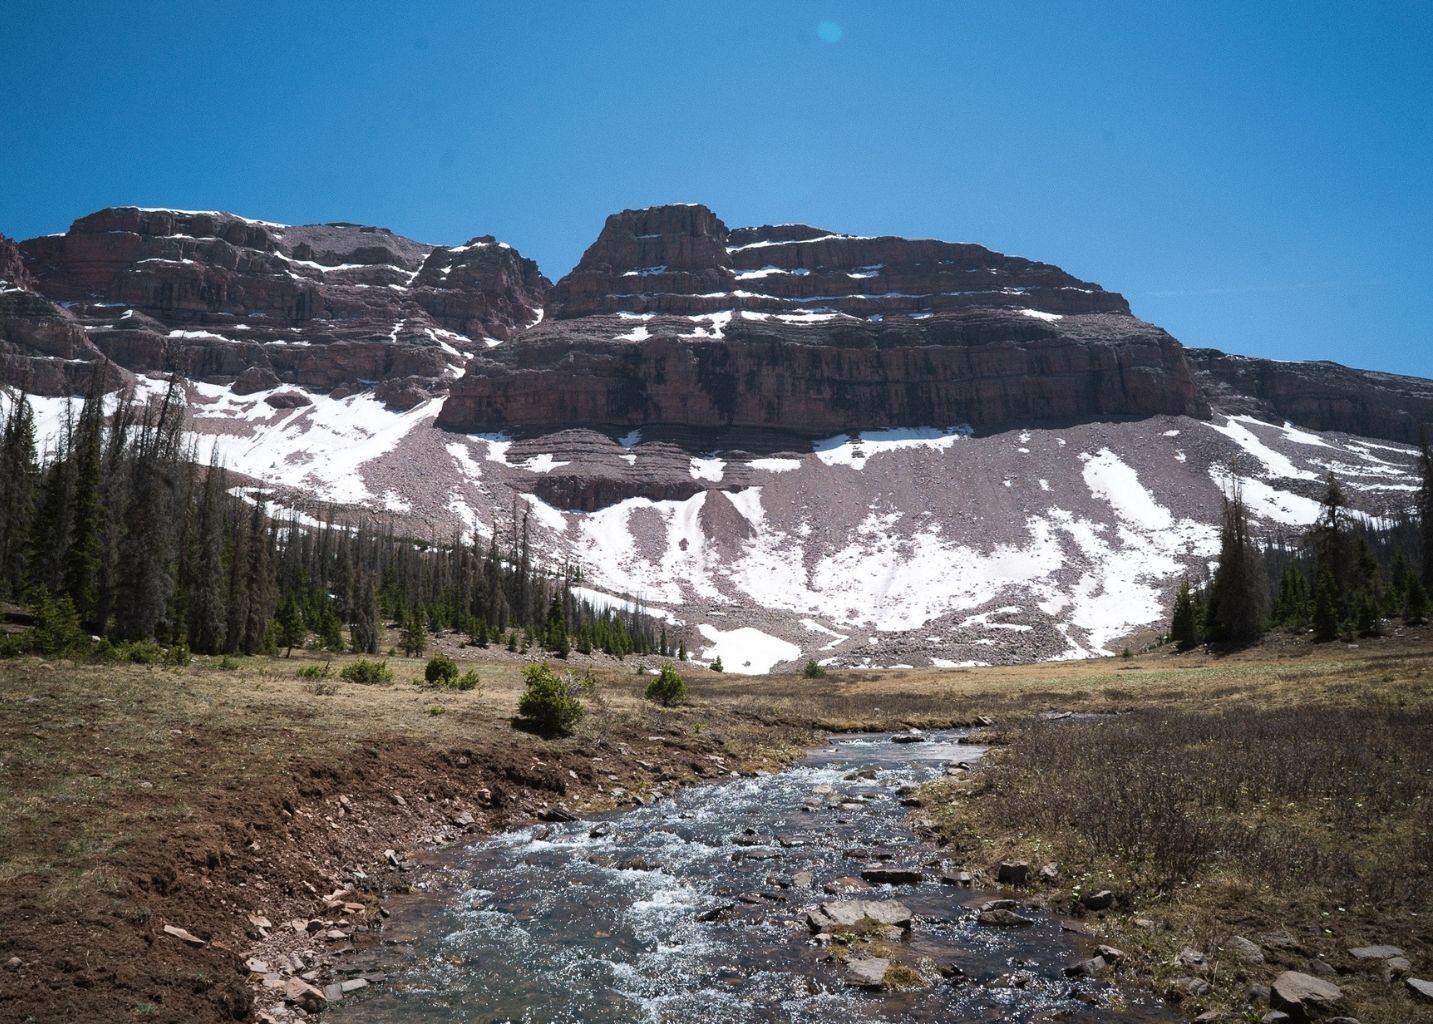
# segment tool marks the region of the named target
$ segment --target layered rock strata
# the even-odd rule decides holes
[[[1131,316],[1125,298],[1050,266],[968,244],[841,235],[798,224],[729,230],[702,206],[668,206],[613,215],[573,272],[553,287],[547,319],[504,349],[473,360],[444,405],[439,424],[460,430],[548,430],[563,426],[620,428],[660,425],[709,429],[764,428],[817,435],[864,427],[968,424],[983,430],[1007,424],[1209,413],[1176,340]]]
[[[466,359],[538,319],[550,284],[531,261],[487,235],[455,247],[433,247],[375,228],[349,224],[283,226],[222,213],[130,208],[107,209],[77,220],[66,233],[28,240],[18,248],[33,291],[63,306],[97,352],[133,373],[178,372],[191,378],[255,389],[286,383],[324,391],[382,386],[400,408],[441,390],[461,373]]]

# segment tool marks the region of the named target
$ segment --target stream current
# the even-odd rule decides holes
[[[503,833],[453,852],[384,944],[357,955],[365,968],[386,972],[387,982],[332,1008],[325,1018],[350,1024],[500,1024],[710,1024],[894,1022],[1168,1021],[1174,1018],[1100,983],[1067,980],[1061,968],[1091,954],[1050,915],[1020,907],[1036,923],[1024,928],[982,927],[974,921],[979,904],[1006,893],[977,892],[942,883],[939,851],[915,835],[898,792],[979,758],[984,748],[956,743],[959,733],[930,733],[926,742],[898,744],[889,736],[844,736],[782,772],[692,788],[637,809]],[[916,915],[913,927],[892,957],[934,979],[911,991],[870,991],[847,984],[844,966],[811,938],[803,912],[821,903],[845,899],[898,900]],[[877,864],[922,867],[925,881],[828,895],[823,886]]]

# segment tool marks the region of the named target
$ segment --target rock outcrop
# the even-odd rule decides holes
[[[129,208],[107,209],[77,220],[65,234],[31,239],[18,246],[30,289],[64,306],[97,353],[134,372],[175,371],[203,381],[233,383],[242,376],[324,390],[386,384],[397,405],[443,390],[471,354],[504,340],[539,316],[549,285],[534,263],[487,235],[456,247],[433,247],[398,236],[385,229],[346,224],[283,226],[222,213]]]
[[[677,476],[662,482],[606,457],[600,474],[580,464],[542,480],[541,496],[565,507],[596,508],[636,494],[679,500],[700,487],[681,475],[679,454],[713,447],[770,452],[854,429],[970,426],[979,432],[1022,426],[1228,412],[1408,443],[1433,419],[1433,382],[1322,363],[1281,363],[1183,347],[1165,331],[1134,318],[1124,297],[1053,266],[965,243],[848,235],[796,224],[730,229],[706,206],[673,205],[613,214],[577,266],[555,286],[514,249],[486,234],[452,248],[423,244],[382,229],[345,223],[287,226],[221,213],[113,207],[76,220],[67,232],[16,243],[0,235],[0,381],[50,395],[82,392],[99,364],[116,385],[126,373],[177,372],[189,378],[299,404],[298,388],[341,396],[368,389],[394,411],[446,394],[438,424],[457,431],[531,435],[581,428],[608,434],[639,428],[675,443]]]
[[[1189,349],[1186,354],[1204,393],[1224,411],[1247,413],[1268,421],[1288,421],[1310,429],[1338,432],[1416,444],[1425,425],[1433,426],[1433,381],[1381,372],[1353,369],[1328,361],[1286,362],[1226,354],[1212,349]]]
[[[473,360],[444,405],[439,423],[459,430],[545,430],[575,426],[618,428],[660,425],[716,430],[761,428],[813,436],[859,428],[969,424],[981,430],[1010,424],[1208,413],[1176,340],[1131,316],[1125,299],[1053,267],[968,244],[840,235],[799,224],[731,230],[702,206],[668,206],[613,215],[575,270],[553,288],[547,319],[504,349]]]

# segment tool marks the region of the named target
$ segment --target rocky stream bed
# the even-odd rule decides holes
[[[909,819],[912,787],[977,760],[983,748],[960,744],[955,732],[899,743],[888,736],[843,736],[785,771],[686,790],[642,808],[506,832],[444,855],[408,905],[371,945],[361,946],[343,965],[351,988],[324,1016],[342,1022],[704,1022],[969,1021],[1151,1021],[1172,1019],[1160,1008],[1081,973],[1077,966],[1097,954],[1085,939],[1048,914],[1001,893],[972,891],[967,876],[915,833]],[[381,984],[353,985],[352,980],[380,978]]]

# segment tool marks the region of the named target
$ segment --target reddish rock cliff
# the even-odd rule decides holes
[[[615,214],[579,264],[552,292],[549,319],[501,350],[474,360],[445,403],[439,424],[462,430],[544,430],[567,426],[629,427],[658,424],[714,429],[763,428],[815,435],[862,427],[969,424],[983,429],[1011,423],[1208,413],[1175,339],[1131,317],[1125,299],[1051,266],[1004,255],[973,245],[893,238],[858,238],[795,225],[729,231],[703,206],[674,206]]]
[[[1324,361],[1291,363],[1232,355],[1209,349],[1189,349],[1187,355],[1202,389],[1223,411],[1247,413],[1272,422],[1288,421],[1313,430],[1333,431],[1417,444],[1425,429],[1433,435],[1433,381],[1373,371],[1359,370]]]
[[[76,221],[65,234],[28,240],[19,247],[36,292],[65,305],[96,351],[135,373],[176,370],[193,377],[226,383],[247,373],[250,381],[285,382],[322,390],[397,382],[388,388],[398,405],[441,390],[460,373],[466,355],[486,348],[484,339],[503,340],[537,317],[550,286],[534,263],[487,235],[458,247],[432,247],[382,229],[348,224],[281,226],[221,213],[122,208],[101,211]]]

